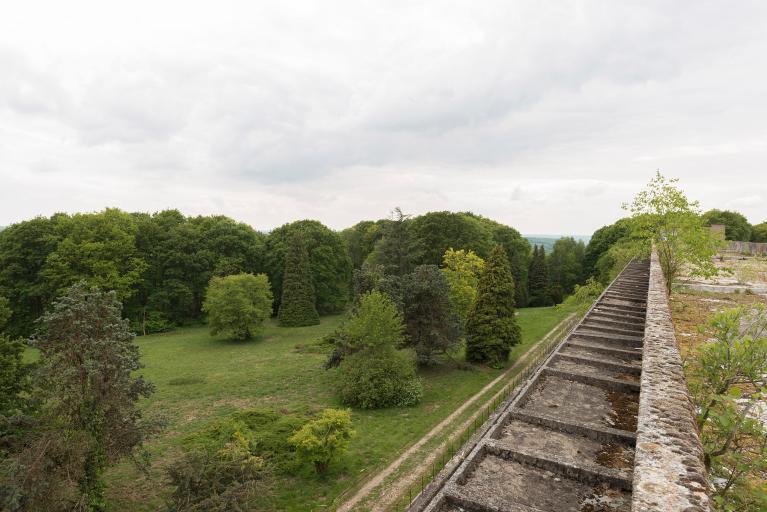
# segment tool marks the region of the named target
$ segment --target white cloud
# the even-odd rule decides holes
[[[471,210],[510,223],[524,232],[587,233],[621,215],[620,207],[657,169],[682,179],[683,186],[706,207],[738,207],[755,223],[767,214],[751,184],[764,184],[767,141],[767,68],[760,64],[767,49],[767,5],[762,2],[673,4],[654,2],[635,4],[592,2],[297,2],[139,2],[123,4],[99,2],[19,2],[4,9],[0,29],[0,225],[53,211],[97,210],[107,205],[142,211],[176,206],[188,213],[224,213],[264,229],[298,218],[315,217],[335,227],[385,215],[396,204],[415,214],[432,209]]]

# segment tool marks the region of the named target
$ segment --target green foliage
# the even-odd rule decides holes
[[[716,224],[720,224],[725,225],[725,236],[726,240],[744,241],[751,241],[752,227],[744,215],[734,211],[713,209],[706,212],[702,215],[702,222],[704,226],[710,226]]]
[[[48,255],[42,271],[42,275],[56,295],[63,293],[69,286],[81,280],[105,290],[115,290],[118,300],[124,301],[134,295],[136,288],[147,266],[136,247],[137,226],[134,217],[129,214],[116,209],[107,209],[102,212],[93,214],[77,214],[67,219],[62,219],[58,226],[60,239],[54,251]]]
[[[518,306],[524,306],[527,302],[527,273],[530,255],[530,244],[513,228],[469,212],[430,212],[411,220],[411,234],[415,246],[421,249],[412,262],[413,266],[420,264],[441,265],[444,254],[448,249],[471,250],[483,259],[487,258],[496,244],[502,245],[506,251],[515,281],[518,285],[515,290],[515,299]]]
[[[601,294],[605,287],[599,282],[592,277],[589,277],[585,284],[581,285],[576,284],[572,294],[566,298],[564,302],[556,307],[563,307],[569,309],[574,309],[584,313]]]
[[[115,292],[102,292],[81,282],[74,285],[53,304],[52,311],[43,316],[32,344],[40,353],[36,377],[35,397],[42,405],[39,428],[31,431],[22,451],[14,454],[16,473],[13,477],[16,489],[27,509],[43,509],[55,502],[57,507],[72,509],[78,502],[80,510],[101,511],[105,507],[103,475],[106,468],[125,456],[134,455],[146,437],[155,430],[156,425],[143,421],[137,405],[139,398],[149,396],[154,388],[135,372],[141,368],[138,349],[128,328],[128,321],[121,318],[121,306]]]
[[[690,389],[697,412],[697,421],[713,492],[713,497],[717,510],[753,512],[766,510],[767,496],[760,481],[767,469],[767,430],[754,413],[767,396],[767,389],[763,381],[767,368],[767,312],[762,304],[715,313],[705,329],[713,341],[699,345],[694,358],[687,362]]]
[[[443,272],[450,288],[450,300],[460,319],[462,327],[465,327],[469,311],[475,299],[480,276],[485,264],[484,260],[471,251],[447,249],[443,258]]]
[[[763,222],[752,227],[752,234],[751,241],[761,243],[767,243],[767,222]]]
[[[392,347],[386,347],[378,349],[361,351],[353,354],[342,361],[338,369],[336,385],[340,400],[346,405],[363,409],[373,409],[391,407],[406,407],[415,405],[420,401],[423,395],[422,385],[416,374],[414,362],[407,354]]]
[[[350,410],[324,409],[319,419],[311,421],[304,425],[300,430],[290,437],[289,442],[295,447],[300,460],[313,464],[317,473],[325,473],[331,462],[338,459],[347,449],[349,441],[355,434],[352,423]]]
[[[430,212],[412,219],[411,231],[414,238],[418,240],[423,250],[417,263],[438,265],[442,262],[445,252],[453,248],[473,251],[479,254],[488,255],[494,246],[491,234],[486,226],[480,218],[462,213],[444,211],[440,212]]]
[[[30,401],[28,395],[31,389],[30,370],[30,365],[24,363],[23,356],[26,345],[22,339],[12,339],[6,335],[0,333],[0,435],[4,432],[3,420],[27,411]]]
[[[382,226],[382,234],[380,239],[376,242],[374,250],[367,259],[367,263],[384,266],[384,273],[401,277],[410,272],[421,257],[422,249],[420,242],[414,235],[410,221],[410,215],[404,214],[398,206],[392,213],[392,218]]]
[[[487,261],[480,277],[477,295],[467,320],[466,331],[467,345],[465,358],[469,361],[499,366],[506,363],[512,347],[521,341],[521,332],[515,318],[514,301],[514,283],[505,252],[501,246],[496,246]]]
[[[528,276],[528,304],[533,307],[548,306],[553,305],[550,282],[545,250],[542,246],[535,246],[529,267]]]
[[[249,440],[252,454],[265,460],[265,467],[274,472],[281,474],[289,474],[296,470],[295,451],[288,439],[306,423],[307,419],[305,415],[283,411],[279,412],[267,409],[257,408],[238,411],[220,420],[213,422],[202,429],[185,437],[182,444],[187,452],[214,452],[221,449],[238,433]]]
[[[383,347],[397,347],[404,342],[404,332],[405,328],[402,316],[396,306],[386,294],[376,291],[371,291],[362,296],[354,313],[345,324],[343,329],[344,337],[349,348],[347,352],[351,353],[367,349],[377,349]]]
[[[631,219],[627,218],[623,218],[610,225],[601,227],[593,233],[585,250],[583,259],[584,273],[585,277],[593,277],[598,279],[601,283],[605,285],[610,281],[609,276],[610,272],[615,265],[608,253],[610,248],[630,233],[631,227]]]
[[[649,244],[654,244],[658,252],[660,263],[664,273],[667,291],[671,292],[673,284],[680,274],[685,264],[689,265],[691,274],[707,277],[716,275],[717,270],[712,260],[718,249],[718,244],[711,235],[709,229],[703,226],[696,201],[689,201],[682,191],[676,186],[678,179],[666,179],[658,171],[645,189],[637,194],[631,204],[623,207],[632,212],[632,221],[631,236],[634,241],[633,252],[640,256],[649,254]]]
[[[404,339],[404,327],[401,315],[395,304],[383,292],[373,291],[362,296],[357,309],[342,330],[343,346],[337,347],[343,357],[337,372],[336,385],[341,400],[344,404],[365,409],[399,406],[408,406],[416,404],[422,396],[421,384],[415,372],[415,365],[410,357],[396,348]]]
[[[555,242],[552,250],[547,259],[547,264],[552,292],[553,302],[560,303],[565,297],[573,292],[575,286],[583,283],[585,279],[583,265],[585,247],[582,241],[576,241],[571,237],[562,237]]]
[[[14,312],[7,331],[14,335],[28,335],[36,319],[63,289],[81,279],[106,289],[115,290],[124,302],[124,312],[138,331],[144,334],[199,319],[205,291],[211,277],[243,272],[256,273],[262,270],[264,236],[246,225],[221,216],[187,218],[174,209],[153,214],[129,214],[112,208],[97,213],[73,215],[57,214],[49,218],[37,218],[14,225],[0,233],[0,294],[8,298]]]
[[[320,315],[342,312],[348,303],[351,280],[352,265],[344,241],[339,234],[332,231],[317,221],[303,220],[281,226],[270,233],[266,241],[266,267],[275,297],[275,312],[279,309],[283,291],[283,279],[285,275],[285,260],[291,240],[294,236],[301,236],[309,255],[312,280],[316,297],[316,309]]]
[[[278,318],[281,326],[292,327],[315,325],[319,323],[319,316],[315,306],[316,302],[308,254],[301,238],[297,235],[292,238],[289,245],[284,264],[285,270],[283,281],[282,295],[278,313]]]
[[[353,269],[360,269],[368,256],[373,252],[376,243],[380,240],[383,235],[385,225],[390,221],[383,219],[376,221],[362,221],[349,228],[343,230],[340,234],[346,244],[347,250],[351,259]]]
[[[174,488],[168,510],[175,512],[226,512],[232,510],[245,510],[255,505],[258,501],[259,494],[265,490],[263,482],[265,471],[264,459],[252,453],[253,442],[239,431],[235,431],[224,445],[216,450],[198,450],[185,453],[183,457],[168,467],[167,472],[171,484]]]
[[[134,214],[138,225],[136,244],[148,265],[136,295],[126,306],[129,315],[141,333],[157,332],[174,325],[182,325],[200,318],[207,288],[212,277],[244,273],[258,274],[263,271],[264,236],[249,226],[223,216],[197,217],[185,217],[175,209],[152,214]]]
[[[270,316],[272,307],[272,295],[267,276],[263,274],[256,275],[243,273],[224,277],[213,277],[210,282],[204,304],[203,309],[208,316],[211,334],[228,333],[233,339],[244,340],[250,339],[259,332],[264,321]]]
[[[414,348],[419,362],[423,364],[433,363],[436,355],[454,350],[460,342],[461,332],[460,319],[454,309],[450,300],[450,288],[444,275],[436,265],[421,265],[403,278],[403,292],[404,314],[408,344]]]
[[[4,297],[0,296],[0,334],[4,330],[6,326],[12,315],[12,311],[10,307],[10,301]]]

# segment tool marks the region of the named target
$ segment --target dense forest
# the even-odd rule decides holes
[[[185,216],[175,209],[151,214],[108,209],[100,212],[39,217],[9,226],[0,233],[0,296],[7,298],[12,314],[6,329],[11,335],[28,335],[53,299],[81,279],[107,290],[115,290],[134,331],[144,334],[200,321],[205,291],[212,277],[242,273],[267,274],[274,297],[274,313],[280,308],[285,256],[289,240],[295,235],[301,236],[308,252],[318,314],[340,313],[351,300],[353,272],[375,262],[383,248],[382,237],[395,218],[360,222],[338,233],[314,220],[299,220],[264,233],[224,216]],[[527,240],[514,228],[469,212],[433,212],[411,218],[406,215],[401,219],[408,238],[407,265],[414,268],[420,265],[441,265],[447,249],[471,250],[484,260],[498,243],[505,249],[516,285],[515,298],[518,308],[530,304],[529,296],[546,296],[532,305],[547,305],[559,301],[587,276],[582,272],[583,244],[570,239],[559,240],[545,262],[547,276],[530,287],[528,278],[533,252]]]

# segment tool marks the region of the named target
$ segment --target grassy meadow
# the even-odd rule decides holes
[[[238,342],[210,336],[206,327],[183,328],[168,333],[137,338],[145,367],[142,374],[157,386],[154,395],[141,404],[148,417],[163,416],[167,422],[167,428],[149,444],[152,465],[147,476],[127,462],[112,469],[108,475],[109,510],[165,510],[165,501],[171,490],[166,482],[163,467],[180,455],[184,437],[238,410],[252,408],[266,408],[282,413],[312,414],[328,407],[342,407],[333,394],[332,373],[321,368],[326,352],[313,342],[341,324],[343,316],[328,316],[317,326],[298,328],[280,328],[270,320],[258,340]],[[263,497],[262,510],[327,510],[336,497],[391,461],[503,370],[479,367],[459,370],[453,363],[418,370],[424,385],[424,398],[417,407],[368,411],[353,410],[353,420],[357,434],[344,458],[324,477],[317,477],[308,466],[294,476],[277,475],[269,481],[269,488]],[[523,343],[514,349],[510,364],[571,312],[564,308],[522,308],[518,317],[523,333]]]

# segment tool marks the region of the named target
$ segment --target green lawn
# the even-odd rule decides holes
[[[166,431],[149,444],[153,465],[148,479],[126,462],[108,474],[110,510],[162,510],[169,491],[161,468],[178,455],[182,437],[241,408],[263,407],[286,412],[315,412],[327,407],[341,407],[331,391],[332,372],[321,369],[325,354],[296,349],[296,345],[309,343],[339,326],[342,316],[323,317],[321,325],[301,328],[280,328],[270,322],[259,339],[251,342],[235,342],[210,336],[204,327],[180,329],[170,333],[139,338],[145,377],[156,385],[156,393],[142,404],[148,416],[163,415],[168,421]],[[335,497],[393,459],[502,371],[486,368],[463,370],[446,365],[419,371],[424,384],[424,399],[417,407],[371,411],[352,411],[356,434],[344,459],[324,478],[314,476],[308,466],[302,475],[276,478],[270,492],[263,500],[263,510],[325,510]],[[523,343],[514,349],[511,362],[556,325],[569,311],[553,308],[529,308],[521,310],[518,317],[523,333]]]

